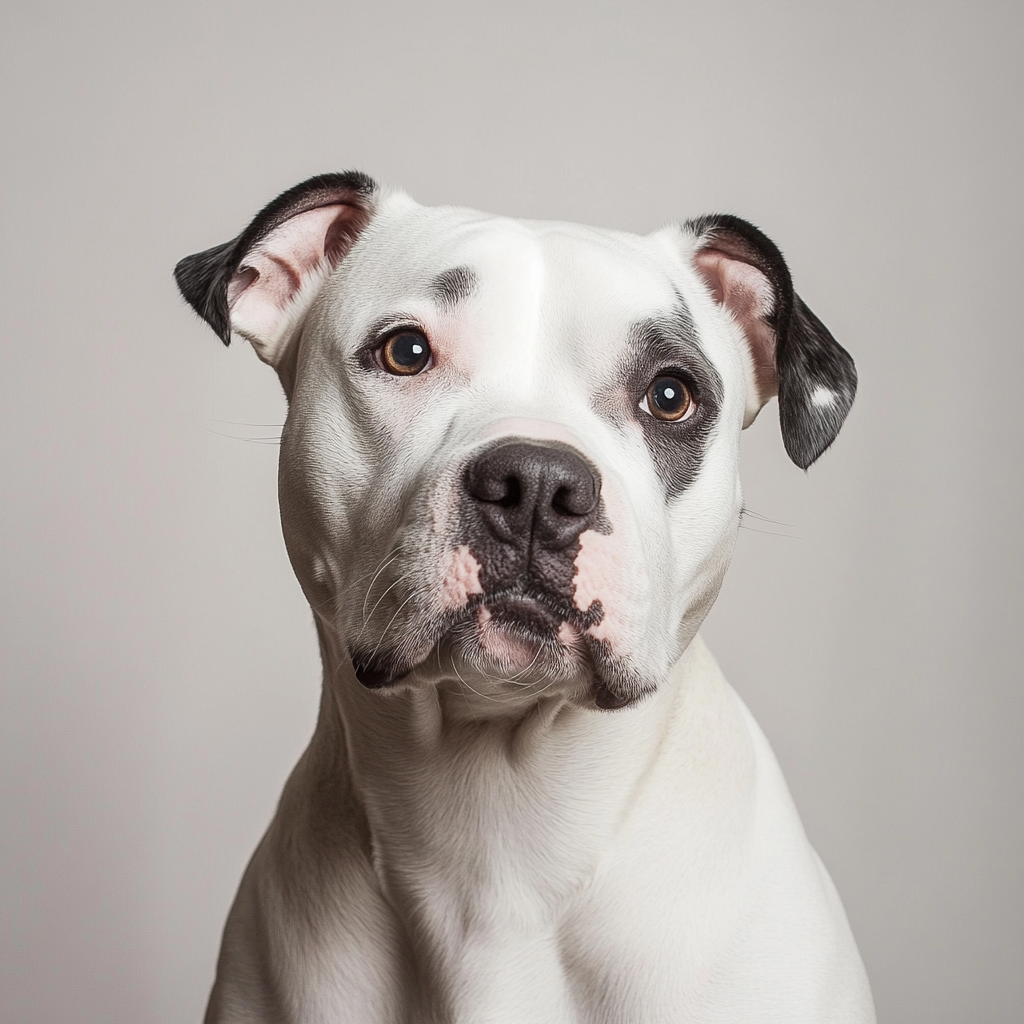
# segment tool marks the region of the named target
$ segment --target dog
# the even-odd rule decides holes
[[[243,878],[226,925],[206,1022],[373,1024],[757,1024],[874,1021],[869,984],[838,895],[806,837],[769,745],[697,634],[730,562],[742,510],[738,469],[740,433],[777,394],[783,442],[793,462],[806,470],[834,440],[855,398],[855,364],[796,293],[780,250],[756,227],[733,215],[707,215],[642,236],[569,224],[513,220],[459,208],[427,208],[355,171],[314,177],[277,197],[234,240],[181,260],[174,273],[183,297],[226,344],[237,334],[278,374],[289,403],[280,454],[279,503],[289,557],[314,615],[325,672],[318,723]]]

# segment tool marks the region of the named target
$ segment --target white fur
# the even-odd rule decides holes
[[[383,198],[355,248],[321,286],[305,285],[273,332],[272,363],[298,345],[281,457],[281,516],[293,565],[315,614],[324,663],[322,712],[313,738],[285,788],[277,814],[246,872],[227,926],[207,1022],[353,1022],[357,1024],[701,1024],[874,1021],[868,984],[839,899],[805,836],[768,743],[696,634],[730,560],[739,517],[738,437],[752,410],[750,360],[741,335],[694,269],[692,247],[678,230],[644,238],[571,225],[516,222],[462,210],[425,209],[394,193]],[[598,592],[610,613],[602,624],[617,657],[658,686],[649,699],[619,712],[597,712],[584,699],[589,681],[574,662],[561,674],[527,664],[528,654],[481,624],[479,656],[413,647],[418,626],[479,592],[478,565],[456,533],[460,469],[488,437],[523,436],[567,440],[600,470],[612,533],[584,545],[576,597],[582,608]],[[683,294],[706,354],[724,381],[724,402],[696,482],[668,500],[637,424],[614,425],[596,406],[596,395],[617,393],[616,369],[633,320],[670,305]],[[397,378],[363,368],[355,356],[372,324],[388,316],[424,324],[437,364],[416,378]],[[407,645],[416,665],[396,688],[369,692],[354,677],[350,650],[375,644]],[[450,310],[431,302],[430,278],[452,266],[471,266],[479,281],[474,293]]]

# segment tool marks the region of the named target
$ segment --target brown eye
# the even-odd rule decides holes
[[[647,411],[656,418],[663,421],[679,421],[689,413],[693,406],[691,393],[685,384],[676,377],[662,376],[655,379],[648,389],[646,396]]]
[[[387,338],[380,350],[380,358],[385,371],[395,375],[410,376],[422,372],[428,365],[431,355],[431,350],[425,335],[416,330],[402,330]]]

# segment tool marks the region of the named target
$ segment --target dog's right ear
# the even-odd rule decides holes
[[[180,260],[175,269],[175,279],[184,298],[227,345],[234,332],[250,341],[260,358],[277,369],[288,391],[288,343],[293,329],[328,274],[348,252],[372,216],[376,185],[373,180],[357,171],[316,176],[288,190],[267,205],[236,239]]]

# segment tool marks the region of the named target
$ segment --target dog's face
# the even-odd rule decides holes
[[[635,698],[662,678],[693,633],[715,594],[732,546],[740,503],[735,470],[745,388],[723,386],[744,377],[739,349],[716,325],[716,310],[681,257],[678,231],[643,239],[558,224],[529,225],[459,210],[426,209],[395,199],[380,209],[354,249],[319,293],[306,318],[282,448],[282,509],[289,550],[309,596],[345,637],[363,683],[386,686],[421,665],[522,684],[579,686],[596,675],[605,685],[599,703]]]
[[[779,391],[786,444],[805,467],[832,441],[852,401],[856,382],[851,360],[794,294],[779,251],[753,227],[732,217],[708,218],[643,237],[564,224],[519,222],[460,209],[420,207],[401,193],[383,193],[361,175],[332,175],[306,182],[270,205],[237,240],[182,262],[177,272],[184,295],[225,339],[239,332],[278,370],[290,401],[281,454],[281,515],[293,565],[322,626],[352,661],[356,678],[367,687],[461,686],[504,701],[558,689],[580,704],[614,709],[636,701],[663,681],[716,597],[733,548],[741,506],[738,473],[738,434],[768,398]]]

